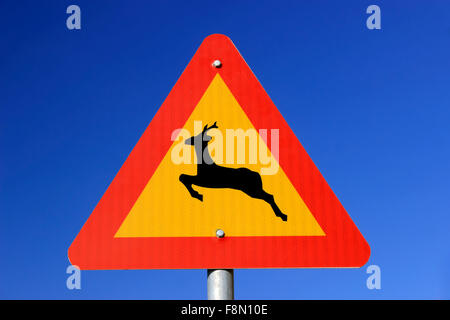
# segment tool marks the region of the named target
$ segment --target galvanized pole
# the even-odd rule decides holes
[[[208,300],[234,300],[234,269],[207,269],[207,292]]]

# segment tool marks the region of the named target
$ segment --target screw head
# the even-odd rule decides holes
[[[225,235],[224,231],[221,229],[217,229],[216,232],[216,236],[219,238],[223,238]]]
[[[216,60],[212,63],[212,67],[213,65],[215,68],[219,68],[223,65],[222,64],[220,60]]]

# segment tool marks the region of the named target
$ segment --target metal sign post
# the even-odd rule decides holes
[[[207,269],[207,294],[208,300],[234,300],[234,269]]]

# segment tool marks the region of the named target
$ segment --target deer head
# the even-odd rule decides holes
[[[212,126],[208,127],[208,124],[206,124],[201,133],[195,136],[189,138],[185,140],[185,144],[190,145],[199,146],[203,146],[203,147],[207,145],[210,140],[211,142],[212,137],[208,135],[207,136],[207,131],[214,128],[218,128],[217,124],[217,120]]]

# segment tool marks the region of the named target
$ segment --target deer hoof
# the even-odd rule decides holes
[[[283,221],[287,221],[287,215],[286,215],[282,214],[284,215],[280,215],[280,217],[282,220]]]
[[[197,193],[193,194],[193,197],[201,201],[203,201],[203,195],[199,194],[200,193]]]

